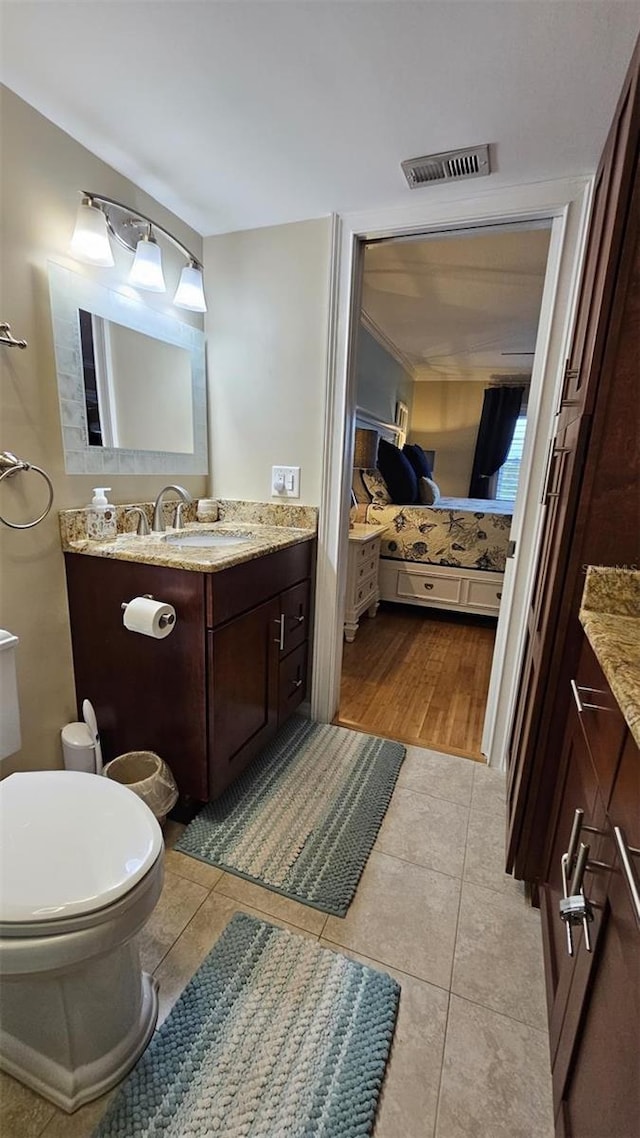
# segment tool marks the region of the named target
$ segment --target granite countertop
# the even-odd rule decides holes
[[[640,747],[640,570],[599,567],[588,567],[579,617],[587,637],[633,736]]]
[[[168,531],[166,535],[152,535],[145,537],[130,533],[122,534],[110,541],[98,541],[85,538],[63,541],[63,548],[67,552],[85,555],[208,573],[217,572],[316,537],[315,528],[271,525],[239,521],[234,524],[224,523],[211,524],[191,523],[179,531]],[[166,537],[187,537],[194,534],[247,535],[249,539],[237,545],[229,544],[219,547],[185,547],[173,544]]]

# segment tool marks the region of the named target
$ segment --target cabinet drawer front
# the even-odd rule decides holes
[[[359,559],[356,569],[356,582],[358,586],[363,582],[376,574],[376,568],[377,560],[375,557],[371,557],[365,560]]]
[[[306,580],[282,593],[280,597],[280,613],[284,620],[284,633],[282,639],[283,645],[281,655],[286,655],[306,640],[309,635],[309,626],[310,581]]]
[[[400,572],[397,579],[397,595],[411,598],[418,597],[423,600],[438,601],[444,601],[455,603],[460,602],[461,584],[461,579],[453,577],[441,577],[436,575]]]
[[[364,543],[358,547],[356,558],[358,565],[373,558],[377,558],[379,547],[379,542],[377,538],[371,540]]]
[[[606,806],[609,800],[626,732],[626,723],[590,646],[585,639],[579,662],[575,680],[572,686],[574,702],[583,709],[578,708],[580,722],[599,781],[601,793]]]
[[[362,582],[356,589],[355,598],[355,607],[363,605],[367,605],[376,592],[377,586],[377,582],[375,577]]]
[[[468,582],[467,603],[480,607],[485,607],[497,611],[499,608],[502,597],[502,583],[489,583],[485,581],[475,581],[471,579]]]
[[[283,722],[302,701],[306,695],[307,675],[307,644],[306,642],[281,660],[279,667],[279,722]]]

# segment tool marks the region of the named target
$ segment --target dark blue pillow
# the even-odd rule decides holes
[[[433,477],[432,468],[422,447],[417,444],[405,444],[403,450],[415,473],[417,478],[426,477],[430,479]]]
[[[415,504],[418,500],[418,483],[416,474],[406,455],[395,446],[380,438],[377,465],[384,479],[394,504]]]

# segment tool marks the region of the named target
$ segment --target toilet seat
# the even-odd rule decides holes
[[[139,886],[163,852],[162,832],[153,814],[141,799],[120,783],[78,771],[37,771],[12,774],[0,783],[0,936],[44,936],[73,931],[107,920],[128,907],[127,898],[134,902]]]

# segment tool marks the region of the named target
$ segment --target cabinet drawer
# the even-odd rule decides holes
[[[376,592],[377,586],[377,581],[375,577],[372,577],[358,585],[355,590],[354,607],[358,607],[367,604]]]
[[[499,608],[502,597],[502,583],[491,583],[480,581],[468,580],[467,603],[479,607],[485,607],[497,611]]]
[[[441,577],[437,575],[399,572],[397,580],[397,593],[398,597],[418,598],[431,601],[444,601],[452,603],[460,602],[461,584],[461,579],[454,577]]]
[[[307,652],[308,646],[306,642],[282,659],[279,666],[279,722],[283,721],[302,701],[306,695],[307,673]]]
[[[358,559],[356,567],[356,584],[359,585],[370,577],[375,576],[376,571],[377,557],[371,557],[367,559]]]
[[[600,790],[606,806],[609,800],[626,732],[626,723],[589,643],[585,639],[572,689],[582,728],[600,784]]]
[[[305,641],[308,637],[310,589],[310,582],[306,580],[282,593],[280,597],[280,618],[283,622],[281,641],[282,645],[281,652],[282,656],[286,655]]]
[[[377,537],[358,546],[356,557],[356,562],[358,565],[369,560],[376,558],[378,554],[379,542]]]

